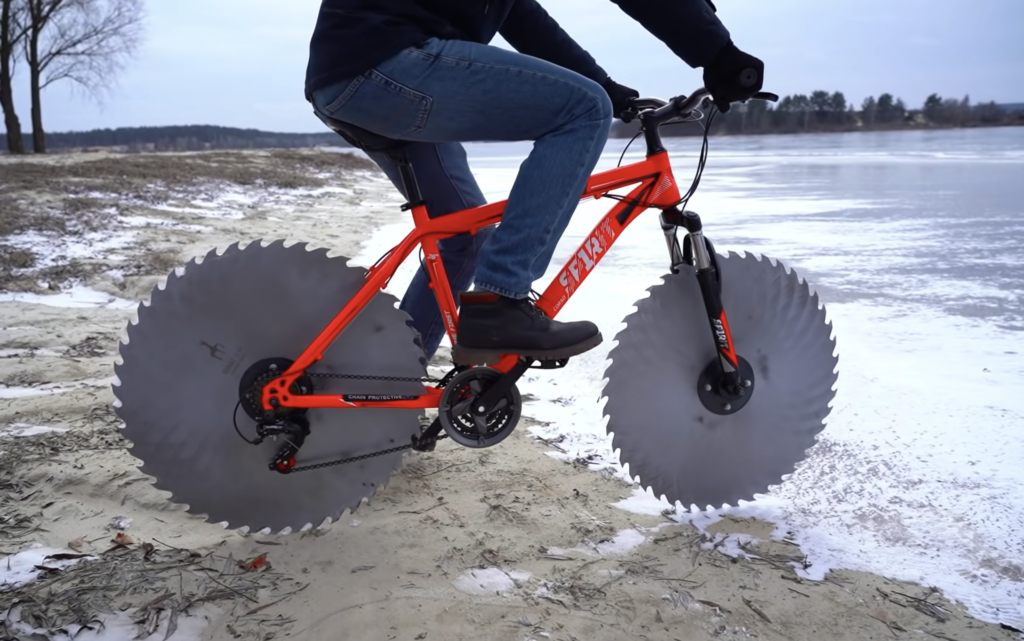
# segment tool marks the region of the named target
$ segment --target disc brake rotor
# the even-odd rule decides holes
[[[402,452],[285,476],[267,469],[283,442],[268,440],[255,447],[242,440],[232,422],[235,415],[240,432],[252,440],[256,423],[237,407],[240,379],[254,363],[268,359],[296,359],[364,284],[366,269],[350,267],[345,257],[328,257],[326,248],[309,251],[304,243],[285,247],[283,240],[268,244],[231,245],[222,255],[213,250],[200,261],[189,261],[182,274],[171,274],[165,287],[153,289],[151,300],[138,306],[138,322],[129,324],[114,387],[125,437],[132,442],[130,453],[142,461],[141,470],[155,478],[155,487],[171,492],[171,501],[187,505],[189,512],[236,528],[294,530],[335,518],[375,493],[401,463]],[[314,378],[314,394],[354,394],[421,395],[426,368],[424,352],[394,297],[379,292],[310,369],[311,372],[406,378],[410,381]],[[364,454],[408,443],[419,432],[418,409],[308,409],[311,432],[297,456],[299,465]]]
[[[734,413],[708,412],[698,394],[701,372],[717,357],[700,289],[692,269],[665,276],[662,283],[650,288],[650,297],[639,300],[610,352],[603,395],[608,399],[603,412],[609,418],[607,430],[631,476],[670,502],[705,509],[750,500],[794,471],[824,426],[836,390],[838,359],[830,321],[806,282],[780,264],[749,255],[718,255],[723,302],[738,355],[749,361],[757,382],[744,407]]]

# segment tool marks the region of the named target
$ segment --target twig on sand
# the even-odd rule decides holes
[[[945,641],[958,641],[958,639],[947,635],[941,632],[937,631],[930,630],[926,628],[921,628],[921,631],[929,635],[939,639],[943,639]]]
[[[307,583],[298,589],[287,593],[278,599],[274,601],[252,609],[245,613],[243,616],[250,616],[284,601],[288,598],[307,588],[311,584]]]
[[[745,605],[761,618],[771,625],[772,622],[769,617],[757,606],[745,597],[743,597],[743,601]]]
[[[462,466],[471,464],[470,460],[465,462],[459,462],[450,464],[430,472],[423,473],[419,474],[411,474],[409,475],[415,478],[423,478],[434,475],[454,467]]]
[[[910,606],[925,614],[941,622],[945,622],[949,621],[951,617],[951,613],[937,604],[932,603],[927,600],[936,591],[932,590],[925,598],[914,597],[897,591],[892,592],[910,600]]]

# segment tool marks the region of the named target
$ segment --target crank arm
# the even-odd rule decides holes
[[[504,398],[506,394],[532,364],[533,359],[521,356],[515,365],[505,374],[479,398],[474,401],[471,414],[476,417],[484,417],[491,413]]]

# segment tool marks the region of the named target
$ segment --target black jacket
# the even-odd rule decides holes
[[[305,87],[307,97],[319,88],[357,76],[408,47],[421,43],[433,37],[464,40],[487,44],[499,33],[517,51],[575,71],[598,82],[603,82],[608,76],[590,54],[576,43],[535,0],[323,0],[311,40]],[[658,38],[692,68],[703,66],[729,41],[729,33],[718,19],[710,0],[611,0]]]

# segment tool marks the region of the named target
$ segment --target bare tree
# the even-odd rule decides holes
[[[8,150],[12,153],[24,153],[20,120],[17,116],[13,96],[13,76],[16,60],[14,53],[27,31],[24,11],[25,7],[24,0],[0,0],[0,108],[4,116]]]
[[[123,68],[141,40],[143,15],[142,0],[23,0],[27,6],[26,16],[28,28],[24,45],[25,58],[29,67],[34,150],[38,153],[45,153],[45,137],[42,119],[41,91],[60,80],[69,80],[97,97],[112,85],[114,76]]]

